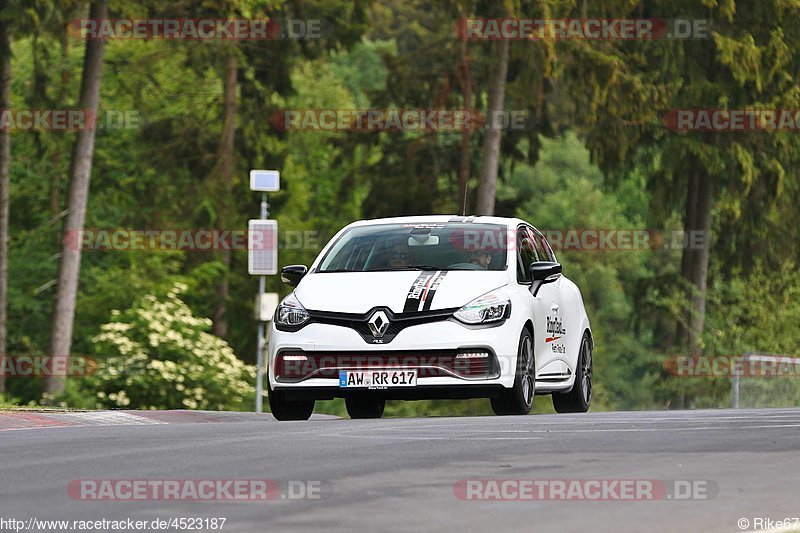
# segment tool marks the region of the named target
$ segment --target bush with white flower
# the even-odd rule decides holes
[[[97,408],[241,410],[251,408],[254,398],[255,367],[241,362],[227,342],[209,333],[212,324],[210,319],[195,317],[179,296],[188,287],[179,283],[174,285],[162,301],[152,295],[146,296],[126,312],[112,311],[112,322],[101,326],[101,333],[92,338],[96,348],[98,365],[93,374],[82,382],[81,389],[86,393],[94,395]]]

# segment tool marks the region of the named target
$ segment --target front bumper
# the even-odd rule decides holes
[[[499,390],[513,386],[519,335],[522,326],[509,319],[499,325],[479,328],[464,326],[454,320],[448,320],[416,325],[402,330],[387,344],[368,344],[358,332],[351,328],[328,324],[312,323],[295,332],[280,331],[271,323],[268,357],[270,388],[285,391],[304,391],[305,397],[329,398],[366,392],[388,398],[400,399],[486,397],[496,395]],[[419,368],[417,387],[380,390],[340,389],[338,385],[338,370],[378,368]],[[486,351],[491,353],[493,367],[483,377],[464,371],[464,366],[447,366],[446,361],[453,362],[456,353]],[[285,361],[277,358],[286,354],[309,356],[304,363],[311,365],[312,374],[299,380],[294,377],[287,377]],[[478,363],[461,361],[461,365]]]

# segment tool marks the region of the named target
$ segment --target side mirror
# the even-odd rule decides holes
[[[281,268],[281,280],[285,283],[293,287],[297,286],[301,280],[308,272],[308,268],[304,265],[289,265]]]
[[[562,275],[562,264],[555,262],[541,261],[539,262],[535,262],[530,265],[530,269],[531,277],[533,281],[531,289],[534,297],[536,296],[540,287],[545,284],[554,282]]]

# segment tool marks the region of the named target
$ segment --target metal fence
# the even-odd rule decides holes
[[[732,408],[785,407],[795,407],[800,406],[800,358],[777,355],[751,354],[746,354],[738,358],[732,370]]]

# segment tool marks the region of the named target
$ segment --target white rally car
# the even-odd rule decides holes
[[[521,219],[493,217],[417,216],[353,222],[339,232],[325,247],[310,268],[296,264],[282,268],[282,280],[296,288],[280,304],[271,325],[268,360],[268,394],[272,414],[279,420],[309,419],[316,400],[344,397],[351,418],[381,418],[387,399],[460,398],[490,397],[492,410],[499,415],[529,414],[534,394],[551,394],[556,412],[586,412],[591,405],[593,335],[578,286],[562,275],[562,268],[542,233]]]

